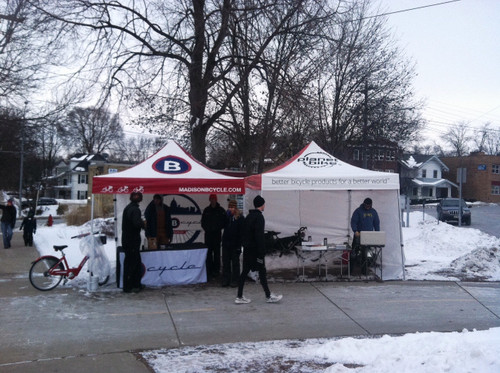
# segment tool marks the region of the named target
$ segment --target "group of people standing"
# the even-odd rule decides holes
[[[123,269],[123,291],[128,293],[132,292],[137,293],[144,289],[144,285],[141,284],[142,272],[142,261],[140,256],[141,240],[141,230],[144,229],[148,242],[156,248],[167,245],[172,241],[173,235],[173,229],[170,208],[163,203],[163,199],[161,195],[155,194],[152,201],[148,205],[145,211],[145,220],[142,219],[142,214],[139,205],[143,198],[142,192],[133,192],[130,196],[130,202],[125,208],[123,212],[122,223],[122,248],[125,254]]]
[[[240,304],[250,303],[250,299],[243,296],[244,285],[250,271],[258,271],[259,279],[264,291],[267,302],[274,303],[282,300],[282,295],[273,294],[270,290],[267,281],[267,275],[265,263],[265,247],[264,236],[265,220],[262,213],[265,208],[265,200],[259,195],[253,201],[255,209],[250,210],[246,219],[237,207],[237,203],[234,199],[229,201],[227,211],[218,202],[216,194],[210,194],[209,199],[210,204],[202,211],[201,224],[205,234],[205,243],[207,247],[206,269],[208,281],[220,277],[222,260],[222,286],[226,287],[230,286],[238,288],[235,303]],[[124,208],[122,222],[122,247],[125,254],[123,281],[123,292],[140,292],[145,287],[141,284],[142,270],[142,264],[140,256],[141,238],[141,229],[145,229],[148,240],[155,239],[158,246],[170,244],[173,236],[170,209],[164,204],[160,195],[155,195],[145,211],[145,222],[142,218],[139,205],[143,198],[141,193],[135,192],[130,195],[130,203]],[[240,256],[243,246],[243,268],[240,272]]]

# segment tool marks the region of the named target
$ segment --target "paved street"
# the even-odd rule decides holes
[[[39,292],[30,285],[27,275],[31,261],[37,257],[36,249],[22,247],[20,233],[16,231],[13,249],[0,249],[0,348],[0,372],[87,372],[91,371],[150,372],[149,368],[138,358],[137,351],[162,348],[174,348],[189,345],[322,337],[393,334],[421,331],[460,331],[464,329],[484,329],[500,326],[500,283],[416,282],[322,282],[308,283],[276,282],[270,284],[272,290],[284,294],[283,302],[276,304],[266,304],[260,285],[249,283],[244,293],[254,301],[247,305],[234,305],[235,289],[206,284],[148,289],[138,294],[124,294],[112,284],[95,293],[73,288],[59,288],[49,292]]]

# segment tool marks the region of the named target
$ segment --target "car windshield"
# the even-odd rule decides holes
[[[459,200],[443,200],[442,203],[443,206],[450,207],[459,207]],[[466,206],[466,204],[464,200],[462,200],[462,206]]]

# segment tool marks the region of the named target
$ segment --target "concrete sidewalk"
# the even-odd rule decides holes
[[[94,293],[71,287],[63,287],[47,292],[36,291],[29,283],[28,276],[31,261],[38,256],[36,249],[23,247],[21,234],[16,232],[11,250],[0,249],[0,352],[0,372],[61,372],[151,372],[150,368],[139,358],[138,351],[206,344],[284,339],[391,334],[431,331],[460,331],[464,329],[484,329],[500,326],[500,283],[415,282],[362,282],[270,283],[271,290],[284,295],[282,302],[275,304],[266,304],[260,284],[249,283],[245,288],[245,295],[253,300],[247,305],[234,305],[236,289],[209,284],[148,289],[138,294],[125,294],[111,284]]]

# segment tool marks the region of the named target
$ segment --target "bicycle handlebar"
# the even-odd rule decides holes
[[[81,238],[88,236],[91,234],[98,234],[101,232],[97,231],[99,232],[90,233],[92,232],[83,233],[75,236],[70,237],[70,239]]]

